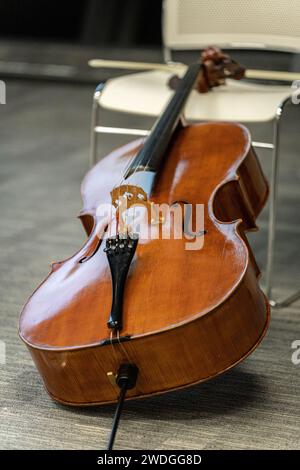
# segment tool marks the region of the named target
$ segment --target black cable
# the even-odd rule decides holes
[[[107,450],[112,450],[116,434],[117,431],[120,418],[123,407],[125,396],[127,391],[127,387],[125,383],[124,385],[121,389],[118,401],[117,408],[116,408],[111,431],[107,448]]]
[[[122,364],[119,369],[117,377],[116,382],[120,389],[120,393],[117,404],[113,420],[112,427],[107,448],[107,450],[112,450],[121,414],[122,411],[127,390],[133,388],[136,383],[138,372],[138,367],[134,364]]]

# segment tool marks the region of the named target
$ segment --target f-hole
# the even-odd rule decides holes
[[[182,219],[182,231],[185,235],[190,236],[202,236],[206,234],[207,234],[207,230],[201,230],[200,232],[196,233],[190,233],[188,229],[189,227],[189,220],[184,219],[186,215],[188,215],[188,217],[192,217],[192,211],[186,214],[185,206],[191,208],[192,204],[191,204],[187,201],[181,200],[177,200],[179,201],[174,201],[171,206],[172,207],[178,205],[181,207],[183,216]]]
[[[103,237],[102,238],[98,238],[98,241],[95,247],[89,255],[86,255],[79,260],[78,262],[81,264],[86,262],[92,258],[98,251],[102,243]],[[108,226],[106,226],[104,232],[105,234],[106,230],[107,232]]]

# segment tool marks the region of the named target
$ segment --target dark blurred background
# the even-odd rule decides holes
[[[104,80],[117,74],[113,71],[102,70],[101,73],[88,67],[87,61],[92,58],[156,61],[162,61],[162,51],[161,16],[162,0],[143,1],[139,0],[85,0],[61,1],[11,0],[0,2],[0,76],[26,78],[49,79],[96,83],[99,79]]]
[[[5,39],[16,38],[23,40],[28,40],[70,42],[82,45],[110,45],[126,47],[139,45],[152,46],[161,44],[161,32],[160,21],[162,0],[143,1],[139,0],[82,0],[62,1],[54,0],[50,2],[46,0],[10,0],[9,2],[1,1],[0,6],[0,37]]]

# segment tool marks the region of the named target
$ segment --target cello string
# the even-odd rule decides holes
[[[125,175],[136,157],[139,155],[135,153],[126,165],[123,174],[119,183],[118,182],[119,192],[119,199],[120,197],[120,187],[124,181],[126,181]],[[157,124],[158,123],[161,116],[159,116],[156,120],[152,128],[150,135],[143,141],[143,146],[145,143],[151,135]],[[152,158],[152,155],[149,155],[149,157],[147,161],[143,171],[147,171],[149,167],[150,162]],[[139,170],[138,160],[137,163],[133,172],[130,176],[134,176],[138,171],[142,171],[141,170]],[[167,108],[176,91],[174,91],[164,109],[168,109]],[[135,211],[134,209],[133,223],[134,223],[135,215]],[[114,190],[117,186],[117,183],[113,188]]]
[[[134,175],[139,171],[148,171],[153,155],[151,154],[149,154],[149,156],[144,166],[143,170],[139,170],[139,162],[137,162],[134,172],[131,174]],[[164,108],[163,112],[161,114],[157,119],[152,128],[150,135],[147,139],[148,140],[159,121],[162,115],[168,107],[171,101],[176,93],[176,90],[174,90],[174,91],[171,95],[167,103]],[[134,206],[133,220],[133,224],[134,224],[135,218],[135,208]],[[182,110],[181,110],[178,117],[180,120],[181,113],[182,115]],[[190,93],[192,90],[191,88]]]
[[[131,164],[137,156],[135,154],[125,167],[125,169],[123,175],[119,184],[119,199],[121,190],[120,188],[122,184],[126,180],[125,176]],[[149,168],[150,163],[153,157],[154,156],[150,154],[142,171],[147,171]],[[134,176],[139,170],[139,163],[137,160],[133,173],[129,176]],[[164,109],[165,110],[167,109],[171,101],[176,93],[176,90],[175,90],[168,101]],[[161,117],[161,114],[154,124],[151,131],[150,135],[151,137],[152,132],[155,128]],[[134,207],[133,220],[133,225],[135,221],[135,209]],[[145,140],[148,140],[149,136],[148,138]],[[180,119],[180,114],[179,117]]]
[[[117,371],[117,369],[119,364],[118,357],[116,352],[115,345],[113,342],[113,329],[110,334],[110,341],[112,348],[114,358],[115,362],[115,367]]]
[[[144,166],[143,170],[139,170],[141,172],[148,171],[150,163],[154,155],[150,154]],[[167,108],[170,102],[174,96],[176,92],[176,90],[175,90],[170,97],[167,103],[164,108],[163,113]],[[155,122],[153,126],[150,134],[148,138],[150,137],[157,124],[158,123],[161,116],[161,114],[158,119]],[[135,219],[135,207],[134,205],[133,220],[133,225],[134,227]],[[134,173],[133,171],[133,176],[138,170],[139,166],[137,163]],[[148,215],[149,206],[147,206],[147,211],[148,221],[149,219],[149,213]],[[150,215],[150,221],[151,219],[151,213]]]
[[[120,340],[120,333],[118,329],[117,333],[117,337],[118,343],[120,347],[125,355],[129,362],[133,362],[132,361],[130,357],[124,346]]]
[[[134,160],[137,156],[137,154],[135,151],[132,156],[131,156],[129,160],[126,164],[124,169],[120,180],[118,184],[115,185],[113,189],[114,189],[118,186],[119,191],[118,194],[118,198],[120,201],[121,190],[121,186],[126,180],[125,176],[127,172]],[[116,231],[117,233],[119,226],[118,228],[119,223],[118,225],[119,217],[123,215],[118,213],[116,220],[117,224]],[[137,170],[137,165],[134,171],[131,176],[135,174]],[[128,235],[128,231],[127,226],[126,224],[127,233]]]
[[[121,192],[120,187],[125,179],[124,175],[125,175],[128,169],[136,156],[135,152],[133,154],[126,163],[125,167],[122,171],[122,175],[119,180],[118,178],[116,181],[114,185],[113,186],[112,191],[116,189],[118,186],[119,190],[118,195],[118,199],[120,199],[120,196]],[[116,229],[116,234],[117,236],[118,226],[118,219],[119,215],[116,207],[115,219]],[[112,222],[113,217],[113,213],[114,201],[112,201],[110,211],[110,218],[111,222]],[[112,233],[112,223],[111,224],[110,222],[109,237],[111,237]]]
[[[117,188],[119,189],[118,194],[118,199],[120,199],[121,192],[121,188],[122,183],[126,181],[125,175],[136,157],[137,157],[137,153],[134,152],[133,154],[126,163],[126,164],[122,172],[122,174],[121,178],[117,180],[115,184],[113,186],[112,191]],[[117,233],[119,224],[118,223],[118,219],[120,215],[116,209],[116,216],[115,220],[116,224],[116,235]],[[112,202],[110,210],[110,221],[112,221],[113,215],[112,213],[114,204],[112,200]],[[110,223],[109,228],[109,237],[111,237],[112,233],[112,223]],[[138,170],[138,165],[137,165],[134,171],[131,176],[133,176]],[[135,214],[135,207],[134,210],[133,222],[134,224]]]

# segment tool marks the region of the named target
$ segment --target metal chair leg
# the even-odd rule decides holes
[[[93,99],[91,118],[90,139],[90,150],[89,163],[91,168],[96,162],[97,158],[97,133],[95,130],[97,126],[98,121],[99,109],[99,100],[105,86],[105,83],[101,83],[96,87]]]
[[[266,269],[266,294],[269,299],[270,305],[278,308],[288,306],[300,297],[300,290],[293,294],[281,300],[276,300],[272,298],[273,283],[274,265],[275,244],[277,213],[277,206],[279,166],[280,125],[280,120],[284,109],[286,105],[290,100],[290,97],[286,98],[278,108],[277,111],[274,123],[273,148],[272,166],[270,190],[270,208],[268,230],[267,264]]]
[[[141,129],[124,128],[103,126],[98,125],[100,104],[99,103],[100,98],[104,88],[105,84],[102,83],[97,86],[93,97],[93,101],[91,117],[90,140],[90,154],[89,158],[90,166],[91,167],[96,164],[97,160],[97,152],[98,134],[106,134],[129,135],[138,136],[142,137],[147,136],[150,132],[149,130]]]
[[[270,300],[272,295],[273,279],[274,258],[275,238],[276,221],[277,201],[278,172],[279,141],[279,122],[281,111],[282,110],[278,108],[274,123],[273,138],[273,147],[272,164],[270,188],[270,196],[268,230],[267,256],[266,275],[266,295]]]

